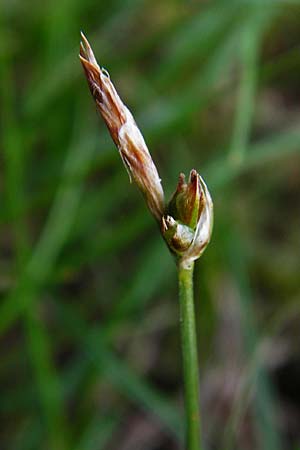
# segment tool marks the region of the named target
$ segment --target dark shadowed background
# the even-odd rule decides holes
[[[60,0],[44,1],[2,0],[0,19],[0,106],[1,110],[0,161],[0,287],[1,293],[0,318],[0,412],[1,416],[0,449],[7,450],[179,450],[183,434],[182,381],[178,315],[176,268],[136,187],[131,183],[101,119],[97,116],[78,57],[80,29],[86,33],[99,61],[109,72],[122,97],[136,117],[158,167],[168,198],[176,186],[178,174],[196,168],[206,179],[215,203],[215,225],[211,244],[196,267],[195,282],[201,385],[202,426],[207,450],[300,450],[300,17],[300,0],[215,1],[137,0]]]

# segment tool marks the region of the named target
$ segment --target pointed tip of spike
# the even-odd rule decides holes
[[[88,41],[88,40],[82,30],[81,29],[80,36],[81,34],[80,51],[80,55],[85,59],[100,69],[100,68],[97,62],[92,49]]]

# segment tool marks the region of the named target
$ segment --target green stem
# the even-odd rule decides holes
[[[179,288],[180,310],[181,338],[182,342],[183,363],[184,383],[185,408],[186,426],[186,450],[201,450],[200,427],[199,396],[199,381],[196,332],[194,303],[193,294],[193,275],[194,263],[188,267],[184,266],[181,262],[178,266]]]

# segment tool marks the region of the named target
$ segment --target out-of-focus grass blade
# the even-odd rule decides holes
[[[135,374],[123,363],[113,356],[110,357],[111,364],[107,366],[108,358],[108,351],[103,343],[112,338],[112,332],[115,336],[120,330],[120,326],[128,321],[128,315],[135,310],[145,307],[145,302],[149,300],[156,292],[163,292],[162,287],[167,281],[168,275],[171,271],[173,264],[167,251],[161,253],[161,249],[162,243],[158,241],[149,245],[147,252],[143,256],[143,264],[138,265],[138,270],[128,290],[126,289],[120,296],[121,301],[119,306],[117,305],[111,317],[104,321],[103,325],[94,329],[93,334],[98,337],[89,337],[87,346],[92,363],[97,366],[98,370],[106,376],[109,380],[113,379],[113,382],[120,391],[125,393],[130,398],[136,399],[137,403],[142,405],[153,413],[158,415],[163,422],[174,431],[178,416],[174,411],[170,414],[171,408],[166,401],[162,399],[160,394],[156,394],[150,387]],[[58,305],[60,309],[59,317],[64,321],[68,316],[68,321],[72,326],[67,330],[80,339],[89,333],[85,325],[74,312],[67,309],[62,305]],[[101,340],[104,351],[104,355],[100,350],[98,344]],[[144,288],[144,280],[147,279],[147,292]],[[138,304],[141,300],[143,302],[142,306]],[[83,366],[87,361],[82,361]]]
[[[198,13],[182,23],[179,29],[162,44],[165,49],[165,56],[156,73],[153,78],[153,82],[160,87],[169,83],[173,83],[180,75],[181,69],[190,65],[194,66],[196,61],[199,63],[206,55],[209,50],[212,51],[214,46],[229,24],[236,26],[233,22],[237,17],[237,4],[233,5],[231,1],[220,2],[208,8],[204,6],[200,7]]]
[[[127,323],[129,314],[138,309],[144,308],[146,302],[158,292],[163,293],[163,285],[168,283],[168,276],[175,267],[168,252],[163,248],[162,250],[163,243],[156,239],[154,243],[149,244],[146,252],[141,259],[143,263],[137,265],[138,269],[130,284],[129,289],[124,290],[120,295],[121,302],[116,307],[111,317],[106,320],[100,328],[101,335],[101,339],[111,339],[113,334],[118,335],[123,324]],[[90,369],[91,360],[80,357],[66,370],[62,377],[64,389],[64,397],[69,397],[79,385],[81,380]],[[33,391],[27,389],[21,399],[19,393],[16,393],[16,402],[15,407],[26,408],[30,403],[33,395]],[[143,402],[148,404],[150,409],[153,410],[150,403],[152,396]],[[85,438],[90,443],[89,432],[87,429]],[[144,282],[147,278],[147,292],[144,288]],[[9,398],[7,406],[9,406],[13,398]],[[95,431],[91,424],[91,430],[92,436]],[[74,316],[73,322],[76,323],[77,316]],[[99,423],[100,435],[101,437],[101,423]],[[96,363],[92,362],[93,366]],[[141,396],[143,391],[140,391]]]
[[[6,205],[1,206],[7,212],[7,216],[11,224],[13,231],[15,259],[17,272],[21,269],[26,254],[27,244],[25,221],[20,216],[22,205],[25,201],[23,177],[25,163],[26,143],[23,142],[22,129],[16,114],[16,109],[17,93],[13,84],[13,73],[11,61],[12,55],[6,55],[6,58],[0,56],[0,89],[1,111],[1,128],[0,141],[3,147],[5,163],[5,183]]]
[[[58,189],[56,198],[50,212],[41,236],[29,261],[14,291],[8,297],[1,306],[0,311],[0,330],[3,332],[16,320],[20,312],[24,310],[35,299],[33,294],[38,286],[46,279],[50,271],[53,267],[60,250],[66,239],[71,228],[76,212],[83,186],[83,180],[75,184],[69,181],[72,176],[73,172],[83,165],[85,166],[92,158],[94,147],[83,147],[75,141],[72,141],[69,152],[67,155],[64,171],[65,175]],[[88,125],[86,128],[88,133],[89,128]]]
[[[38,316],[38,309],[27,308],[25,315],[25,324],[27,333],[30,357],[34,368],[41,403],[49,435],[49,442],[51,447],[60,450],[65,450],[69,448],[66,421],[64,414],[64,407],[60,383],[59,379],[52,363],[50,345],[48,337],[41,320]]]
[[[21,145],[21,127],[17,123],[14,111],[15,107],[15,89],[12,84],[12,77],[8,76],[9,64],[7,60],[1,71],[1,95],[5,109],[4,119],[3,142],[6,153],[7,189],[8,207],[14,232],[15,257],[17,268],[17,276],[21,273],[22,267],[25,262],[25,256],[28,252],[28,246],[26,228],[24,222],[20,217],[21,206],[24,200],[23,178],[22,174],[26,147]],[[63,417],[63,406],[58,387],[59,382],[51,363],[48,338],[39,319],[35,318],[36,310],[25,307],[25,325],[28,332],[27,334],[30,354],[39,387],[39,392],[46,421],[51,445],[59,450],[67,449],[66,440],[67,430]]]
[[[78,442],[72,450],[100,450],[105,448],[107,443],[111,438],[115,432],[119,424],[120,419],[107,417],[103,419],[103,415],[94,415]]]
[[[246,251],[242,247],[237,230],[233,230],[233,225],[231,225],[227,233],[226,248],[227,261],[234,277],[239,294],[239,299],[241,311],[241,329],[243,332],[244,344],[251,360],[255,352],[259,343],[259,338],[257,333],[257,329],[251,303],[252,296],[248,278],[248,274],[246,256]],[[257,428],[260,441],[260,448],[267,449],[277,450],[281,449],[281,444],[279,436],[275,426],[275,401],[271,386],[266,374],[263,363],[259,358],[255,358],[256,365],[252,381],[255,390],[253,407],[255,412],[255,421]]]
[[[71,264],[73,269],[77,268],[87,263],[90,263],[105,255],[111,256],[125,247],[134,239],[138,239],[139,236],[153,225],[153,220],[149,213],[145,209],[144,205],[125,220],[118,223],[114,226],[110,226],[106,227],[102,226],[101,233],[102,238],[95,241],[85,241],[79,251],[78,251],[70,256],[70,262],[65,257],[63,264],[67,265]]]
[[[122,177],[119,170],[114,174],[97,189],[89,190],[83,193],[82,200],[78,210],[78,216],[70,235],[71,239],[82,236],[87,232],[87,228],[97,221],[98,226],[105,217],[122,206],[122,202],[129,196],[128,191],[123,187],[127,180]]]
[[[105,375],[105,377],[109,380],[132,401],[133,399],[141,406],[155,417],[159,417],[161,422],[180,440],[183,438],[182,420],[172,402],[165,398],[162,392],[158,392],[141,378],[103,345],[102,340],[101,331],[95,329],[89,335],[87,341],[89,355],[93,360],[96,366],[99,366]]]
[[[29,416],[25,422],[22,428],[19,432],[15,437],[13,450],[31,450],[39,448],[42,437],[43,439],[42,432],[43,432],[42,425],[39,420],[34,417]]]
[[[250,145],[241,164],[238,166],[233,166],[228,159],[223,157],[216,161],[209,164],[203,171],[210,185],[214,188],[220,188],[245,171],[249,171],[261,166],[271,161],[287,157],[293,154],[300,152],[300,134],[299,127],[296,127],[289,130],[274,134],[270,138],[266,138],[259,142]]]
[[[259,7],[250,12],[250,17],[245,23],[244,28],[241,33],[240,49],[241,71],[242,70],[235,117],[235,121],[230,149],[229,156],[233,164],[237,164],[241,162],[245,154],[250,134],[255,102],[255,96],[258,67],[258,54],[260,49],[263,31],[265,23],[265,17],[262,17],[261,7]]]
[[[241,40],[241,47],[243,68],[234,129],[229,155],[229,164],[223,165],[223,173],[229,182],[232,175],[236,175],[237,171],[228,167],[243,164],[245,168],[249,166],[249,161],[253,155],[248,144],[254,107],[254,99],[257,71],[257,59],[263,28],[266,22],[266,16],[261,16],[261,9],[260,5],[252,13],[242,33]],[[254,318],[250,303],[251,295],[245,261],[245,251],[241,251],[237,238],[237,233],[232,234],[228,234],[228,260],[230,261],[240,295],[240,300],[242,324],[241,328],[244,332],[244,339],[246,348],[251,358],[257,346],[258,341]],[[254,408],[255,412],[255,423],[257,427],[257,433],[261,448],[280,449],[281,447],[279,436],[274,426],[274,401],[270,384],[260,361],[256,361],[254,376],[255,390]],[[241,407],[235,409],[233,423],[237,424],[239,415],[245,409]],[[231,447],[229,443],[227,433],[225,445],[227,449]],[[216,174],[211,174],[217,178]]]
[[[184,127],[186,122],[193,112],[197,111],[204,107],[208,100],[212,95],[216,87],[216,83],[221,73],[223,79],[232,64],[236,45],[236,40],[239,35],[239,30],[227,36],[221,44],[212,53],[208,59],[206,65],[194,74],[193,80],[185,87],[184,91],[166,99],[161,98],[155,103],[149,106],[141,116],[140,122],[143,130],[148,130],[151,135],[151,139],[156,138],[170,132],[170,128],[179,127]]]
[[[117,4],[114,13],[111,18],[108,19],[103,26],[103,31],[109,35],[113,36],[114,33],[119,30],[121,24],[124,26],[129,24],[136,16],[136,15],[144,6],[147,0],[117,0]]]
[[[279,78],[282,74],[287,73],[292,73],[299,70],[300,62],[300,57],[298,44],[294,47],[281,54],[275,56],[269,61],[263,64],[260,69],[260,75],[261,83],[264,85],[273,80]]]
[[[171,274],[175,271],[175,265],[171,258],[172,258],[161,240],[157,239],[148,245],[146,250],[144,250],[140,261],[137,265],[138,269],[136,274],[132,279],[129,286],[125,291],[120,293],[119,300],[117,301],[108,320],[105,325],[103,333],[107,339],[112,333],[116,334],[118,328],[123,321],[134,311],[139,310],[143,310],[150,299],[156,293],[162,291],[164,285],[168,285]]]
[[[77,0],[54,0],[50,3],[45,5],[46,11],[43,15],[44,26],[43,27],[44,35],[43,52],[43,56],[46,73],[53,70],[53,66],[59,66],[61,61],[63,60],[70,47],[70,41],[77,31],[77,22],[81,7],[81,2]],[[54,61],[56,64],[52,65]],[[48,84],[44,88],[45,90]]]
[[[93,160],[93,167],[97,168],[106,169],[115,164],[115,161],[119,161],[117,151],[113,145],[107,145],[107,140],[98,130],[90,129],[75,145],[83,149],[88,148],[94,153],[91,160],[84,161],[69,174],[68,185],[80,183],[82,179],[86,177],[90,169],[90,164]],[[40,172],[32,173],[28,171],[28,177],[31,177],[37,185],[41,182],[42,186],[41,192],[37,191],[33,192],[25,199],[20,206],[16,220],[20,221],[20,216],[25,215],[34,214],[38,208],[42,207],[53,198],[53,186],[60,186],[65,175],[61,169],[61,165],[57,163],[52,167],[49,163],[45,167],[41,165]],[[120,183],[117,182],[112,186],[115,179],[113,175],[102,191],[96,193],[101,201],[110,185],[112,192],[118,194],[120,189]],[[6,222],[10,219],[9,212],[6,210],[0,210],[0,223]],[[120,164],[116,177],[116,181],[122,168]],[[95,153],[95,149],[101,149],[101,152]]]
[[[69,326],[66,332],[71,333],[74,338],[79,339],[79,342],[83,344],[83,349],[89,359],[101,374],[105,376],[119,391],[126,395],[130,401],[134,400],[141,407],[155,416],[160,418],[162,424],[172,431],[178,439],[182,439],[182,424],[181,419],[176,409],[169,400],[165,399],[162,393],[158,392],[139,376],[134,372],[110,350],[105,342],[102,330],[97,326],[92,327],[88,326],[66,306],[61,304],[57,304],[59,311],[59,318],[62,320],[68,320]]]

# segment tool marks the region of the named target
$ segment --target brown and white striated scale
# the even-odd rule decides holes
[[[129,174],[130,178],[134,180],[145,197],[148,207],[157,220],[160,221],[164,211],[164,195],[159,175],[143,137],[131,113],[121,100],[107,72],[99,66],[89,43],[83,33],[81,33],[82,41],[80,45],[80,59],[85,72],[89,87],[98,109],[105,122],[113,140],[118,149],[124,164]]]

